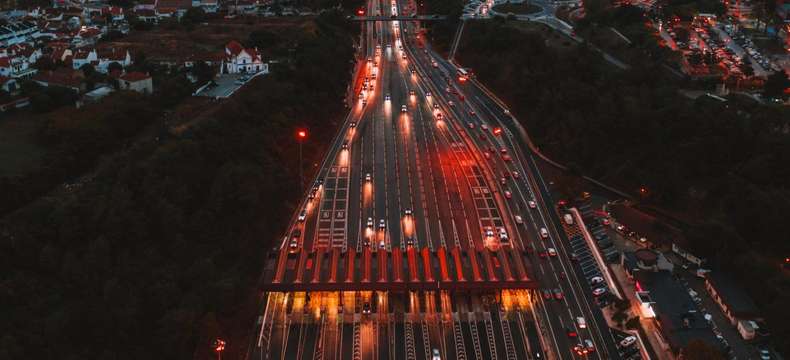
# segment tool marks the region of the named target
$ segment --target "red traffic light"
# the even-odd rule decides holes
[[[217,352],[221,352],[225,350],[225,347],[226,343],[224,340],[220,339],[216,339],[214,342],[214,351]]]
[[[361,8],[357,10],[357,14],[360,16],[361,16],[365,14],[365,9],[363,8]]]
[[[307,131],[305,130],[301,130],[297,131],[297,136],[299,139],[303,139],[307,137]]]
[[[495,127],[493,130],[493,134],[496,135],[500,135],[502,133],[502,129],[499,127]]]

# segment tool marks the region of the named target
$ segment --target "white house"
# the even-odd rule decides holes
[[[31,65],[25,56],[5,56],[0,58],[0,76],[3,76],[15,79],[21,79],[28,78],[34,75],[37,71],[36,69],[30,66]]]
[[[238,42],[234,40],[226,45],[225,50],[225,57],[223,60],[220,72],[232,74],[239,73],[256,73],[261,72],[268,73],[268,64],[262,62],[260,54],[256,48],[245,48]]]
[[[37,25],[28,21],[20,22],[8,23],[8,24],[0,27],[0,46],[8,46],[19,43],[25,42],[40,31]]]
[[[83,66],[87,64],[98,64],[98,56],[94,48],[90,50],[83,49],[82,50],[78,50],[73,54],[72,61],[72,66],[74,70],[79,69]]]

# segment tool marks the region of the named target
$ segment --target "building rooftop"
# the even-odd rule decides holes
[[[733,314],[737,316],[752,316],[757,314],[759,310],[753,299],[746,294],[731,278],[731,277],[719,272],[711,272],[706,275],[707,280],[715,290]]]
[[[696,339],[701,340],[716,348],[721,346],[712,330],[710,325],[702,313],[698,311],[691,297],[681,283],[668,271],[663,270],[655,272],[641,271],[635,274],[641,288],[650,292],[650,297],[654,303],[653,307],[663,335],[675,352],[687,346],[689,342]]]

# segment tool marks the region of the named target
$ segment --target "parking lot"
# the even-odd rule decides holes
[[[214,79],[213,83],[207,86],[194,95],[201,96],[217,98],[226,98],[232,95],[237,90],[243,86],[252,78],[259,74],[220,74]]]

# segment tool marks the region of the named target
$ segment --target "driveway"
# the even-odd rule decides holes
[[[226,98],[232,95],[237,90],[243,86],[253,77],[259,74],[249,75],[251,74],[222,74],[217,76],[214,81],[216,85],[207,87],[195,95],[216,98]]]

